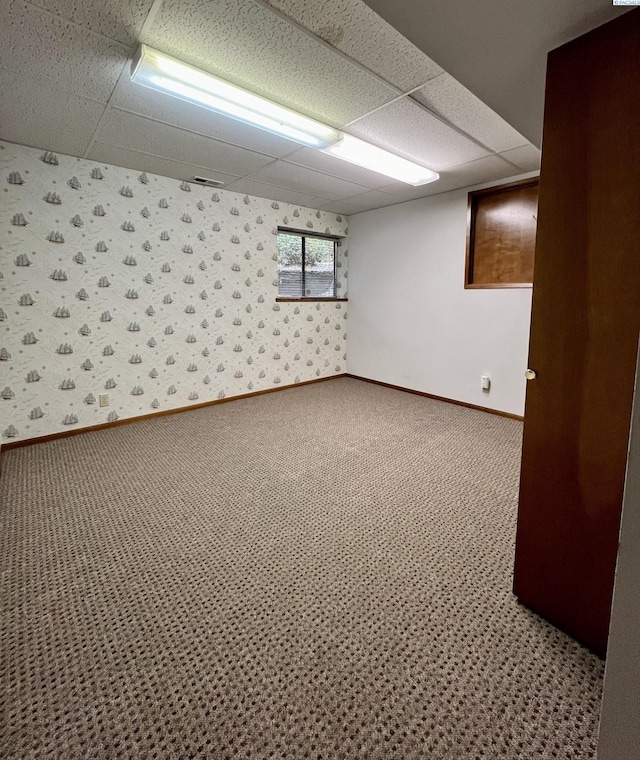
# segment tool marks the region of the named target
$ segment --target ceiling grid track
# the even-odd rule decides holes
[[[253,0],[253,2],[267,10],[277,17],[284,21],[301,33],[313,40],[370,76],[389,89],[393,91],[398,95],[404,95],[401,89],[353,58],[343,51],[337,48],[315,33],[270,4],[265,0]]]
[[[493,150],[474,137],[415,99],[411,95],[419,90],[429,82],[448,72],[444,70],[411,89],[404,91],[343,51],[337,48],[312,31],[273,6],[266,0],[253,0],[253,2],[267,10],[303,34],[331,51],[393,91],[397,92],[397,96],[344,125],[344,127],[349,127],[366,118],[401,100],[406,97],[415,105],[435,119],[464,138],[470,141],[493,156],[497,156],[518,171],[522,170]]]
[[[122,113],[131,114],[145,120],[166,126],[177,128],[175,124],[152,116],[116,106],[112,106],[112,110]],[[211,138],[211,134],[181,126],[179,131],[202,137]],[[243,150],[251,151],[252,149],[245,146],[222,139],[219,137],[215,137],[216,141],[228,146],[239,148]],[[281,160],[296,152],[301,148],[297,147],[290,152],[282,156],[272,156],[268,153],[260,152],[261,154],[272,158],[275,160]],[[123,148],[129,150],[124,146],[116,146]],[[136,151],[140,153],[146,151]],[[152,156],[157,154],[148,154]],[[252,151],[257,153],[259,151]]]
[[[91,150],[95,143],[98,134],[107,116],[111,109],[111,105],[120,83],[127,72],[130,62],[129,58],[125,63],[121,73],[113,89],[85,150],[82,157],[87,159]],[[130,55],[134,53],[138,43],[145,35],[147,31],[154,23],[163,6],[164,0],[154,0],[154,1],[138,33],[136,45],[130,51]]]
[[[187,0],[140,0],[116,7],[104,0],[83,0],[81,8],[71,1],[49,7],[51,0],[27,0],[13,8],[0,35],[7,50],[5,71],[0,71],[6,90],[7,106],[16,117],[3,128],[3,139],[115,166],[125,166],[183,180],[186,175],[220,176],[226,189],[290,202],[298,192],[301,202],[366,211],[534,170],[540,153],[492,110],[442,68],[424,47],[417,47],[373,10],[374,0]],[[392,173],[388,179],[378,163],[341,162],[342,155],[275,139],[254,127],[240,129],[231,116],[212,117],[206,108],[183,107],[172,98],[153,97],[131,82],[131,63],[141,43],[166,51],[217,77],[237,79],[239,87],[254,88],[301,113],[310,108],[321,123],[330,124],[345,135],[345,151],[352,139],[425,167],[439,166],[442,182],[425,189],[407,187]]]

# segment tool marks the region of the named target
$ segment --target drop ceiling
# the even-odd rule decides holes
[[[110,2],[103,0],[0,0],[3,22],[0,28],[1,139],[181,179],[201,175],[222,181],[229,190],[350,214],[539,168],[538,148],[360,0],[137,0]],[[129,79],[130,59],[140,41],[296,110],[438,171],[442,179],[418,189],[131,83]]]
[[[483,0],[477,3],[466,0],[403,0],[397,3],[386,0],[365,0],[367,5],[407,37],[422,50],[428,51],[448,72],[536,145],[541,144],[546,58],[548,52],[619,15],[632,11],[629,6],[614,5],[612,0]]]

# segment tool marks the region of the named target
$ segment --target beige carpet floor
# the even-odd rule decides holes
[[[603,662],[518,604],[511,594],[521,423],[342,377],[335,380],[6,452],[0,486],[0,565],[2,584],[0,757],[14,759],[153,758],[279,758],[325,760],[594,758]]]

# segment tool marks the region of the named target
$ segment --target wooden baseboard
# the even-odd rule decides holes
[[[428,398],[469,408],[508,418],[522,421],[525,418],[521,416],[412,389],[360,376],[350,373],[343,373],[314,379],[284,386],[271,388],[209,401],[191,405],[94,425],[14,442],[2,442],[2,452],[14,449],[78,435],[88,432],[105,429],[184,412],[192,411],[206,407],[241,399],[244,399],[334,379],[340,377],[348,377],[366,382]]]
[[[360,376],[350,373],[346,373],[345,376],[393,389],[410,393],[435,400],[444,402],[480,411],[503,417],[523,421],[524,417],[522,416],[469,403],[416,390]]]
[[[96,431],[179,413],[192,411],[206,407],[228,402],[285,390],[302,386],[321,382],[345,376],[345,372],[340,374],[333,375],[278,387],[271,388],[199,403],[183,407],[161,411],[114,421],[102,423],[77,429],[62,431],[48,435],[11,442],[2,443],[2,451],[43,443],[59,439],[83,434],[89,432]]]

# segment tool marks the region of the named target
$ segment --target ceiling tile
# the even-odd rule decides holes
[[[403,183],[399,183],[383,188],[385,194],[393,195],[396,202],[407,201],[447,192],[453,188],[450,184],[441,179],[437,181],[423,186],[416,187]]]
[[[133,46],[137,40],[137,36],[153,4],[153,0],[127,0],[127,2],[106,3],[102,0],[30,0],[33,5],[42,7],[56,15],[72,21],[94,32],[116,40],[128,46]]]
[[[240,179],[224,188],[233,192],[242,193],[258,197],[266,198],[277,201],[301,205],[308,207],[317,209],[322,204],[327,202],[326,198],[309,195],[279,187],[275,185],[259,182],[249,179]]]
[[[326,0],[320,3],[315,0],[266,0],[270,4],[304,27],[404,92],[416,87],[442,72],[439,66],[360,0]]]
[[[280,160],[253,173],[250,178],[259,181],[278,185],[310,195],[320,196],[331,200],[335,200],[364,192],[369,188],[353,183]]]
[[[521,169],[525,171],[535,171],[540,169],[541,150],[530,144],[525,146],[510,150],[501,152],[502,157],[518,166]]]
[[[429,82],[422,88],[410,96],[415,99],[495,152],[499,152],[527,144],[527,140],[503,119],[449,74],[444,73]]]
[[[277,136],[222,115],[133,83],[128,77],[123,77],[118,84],[111,104],[116,107],[223,141],[274,157],[282,157],[300,148],[298,143]]]
[[[76,96],[106,103],[128,58],[128,49],[119,43],[86,31],[79,26],[21,0],[2,0],[2,22],[0,26],[0,68],[37,79],[50,88],[47,101],[52,106],[63,90]]]
[[[322,210],[349,215],[387,206],[399,202],[393,199],[389,195],[377,190],[372,190],[365,193],[335,201],[327,202],[318,208]]]
[[[512,166],[497,156],[491,156],[454,167],[442,173],[442,178],[446,184],[450,185],[451,189],[460,188],[513,176],[516,172]]]
[[[358,166],[312,148],[303,148],[287,157],[287,162],[296,164],[320,171],[371,188],[380,188],[397,182],[397,180]]]
[[[2,95],[5,118],[0,123],[0,138],[30,146],[78,156],[82,155],[89,143],[105,107],[105,105],[76,97],[70,93],[60,92],[53,99],[47,85],[25,76],[19,78],[13,73],[0,70],[0,91]]]
[[[333,126],[339,127],[390,100],[396,96],[396,92],[262,6],[252,0],[165,0],[161,12],[143,37],[142,41],[165,52],[236,83],[275,101]]]
[[[408,98],[403,98],[350,125],[346,131],[408,159],[413,160],[437,171],[455,165],[489,155],[489,152],[480,147],[440,121]]]
[[[242,176],[251,173],[273,161],[271,157],[214,140],[210,138],[192,133],[139,116],[112,109],[105,117],[96,139],[102,142],[150,154],[164,157],[184,163],[205,167],[211,172],[222,172],[236,176]]]
[[[87,158],[91,160],[147,172],[177,179],[186,179],[200,175],[210,176],[208,168],[189,164],[122,148],[97,142],[92,147]],[[236,176],[217,172],[212,178],[225,182],[225,187],[236,180]]]

